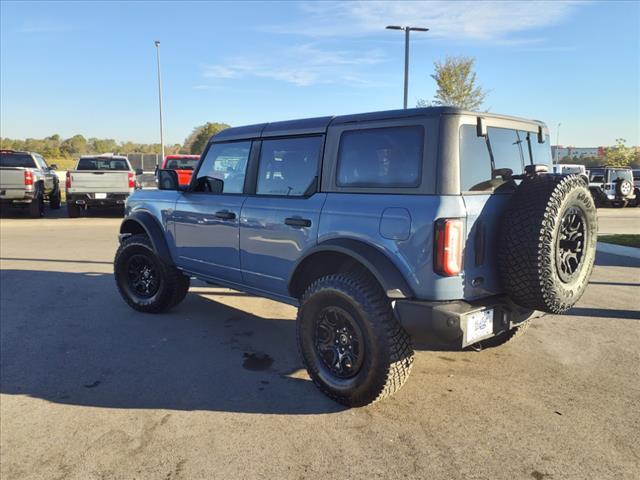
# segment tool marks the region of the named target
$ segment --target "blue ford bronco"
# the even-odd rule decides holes
[[[475,113],[448,107],[401,110],[260,124],[227,129],[210,138],[188,186],[180,186],[175,170],[158,171],[158,191],[138,190],[129,197],[114,263],[116,283],[124,300],[137,311],[157,313],[169,310],[186,298],[191,277],[298,306],[297,339],[300,354],[313,381],[329,397],[347,406],[362,406],[393,394],[405,383],[413,362],[413,346],[437,341],[452,347],[497,346],[522,333],[539,312],[561,313],[572,307],[585,290],[594,264],[597,224],[595,205],[586,184],[577,176],[549,173],[551,158],[548,129],[542,122],[486,113]]]

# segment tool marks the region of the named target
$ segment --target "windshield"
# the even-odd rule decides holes
[[[78,163],[76,170],[103,170],[124,171],[128,171],[129,168],[125,159],[115,158],[81,158]]]
[[[0,153],[0,167],[14,167],[35,168],[36,166],[35,162],[31,155],[23,153]]]
[[[171,158],[167,160],[165,167],[166,169],[181,170],[194,170],[200,158]]]

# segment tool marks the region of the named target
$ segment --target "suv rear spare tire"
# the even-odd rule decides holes
[[[560,176],[544,174],[524,179],[513,195],[502,221],[499,241],[498,264],[501,281],[506,292],[514,302],[522,306],[551,313],[563,313],[572,307],[582,295],[589,281],[595,258],[597,235],[597,221],[596,210],[591,194],[580,178],[573,176]]]

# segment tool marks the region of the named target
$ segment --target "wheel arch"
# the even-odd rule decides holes
[[[148,212],[144,211],[138,211],[125,218],[120,227],[120,239],[128,236],[138,234],[146,234],[150,240],[155,251],[162,260],[168,264],[173,265],[174,263],[165,237],[164,230],[155,217]]]
[[[389,258],[377,248],[358,240],[350,239],[332,239],[321,243],[307,252],[305,256],[298,260],[293,269],[288,281],[288,292],[294,298],[301,298],[308,285],[318,278],[328,274],[341,272],[358,266],[372,275],[389,298],[414,298],[414,293],[402,274]]]

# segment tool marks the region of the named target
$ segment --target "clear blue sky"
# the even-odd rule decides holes
[[[65,137],[75,134],[141,142],[158,142],[158,112],[154,39],[160,40],[165,102],[165,143],[181,143],[194,126],[210,121],[226,122],[232,125],[399,108],[402,101],[403,33],[383,29],[386,24],[408,24],[431,27],[431,32],[413,35],[409,100],[414,105],[417,98],[432,98],[436,88],[432,79],[433,61],[452,54],[476,57],[479,83],[491,91],[485,105],[490,111],[544,120],[549,126],[555,143],[557,124],[561,121],[560,144],[580,146],[611,145],[617,137],[627,138],[628,144],[640,144],[640,4],[636,2],[409,2],[270,2],[142,2],[138,3],[56,2],[1,2],[1,135],[14,138],[42,137],[57,133]]]

